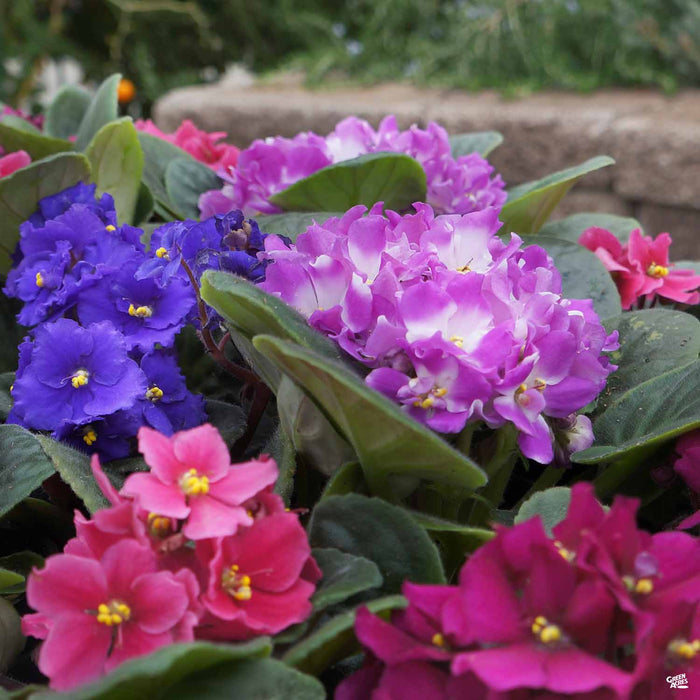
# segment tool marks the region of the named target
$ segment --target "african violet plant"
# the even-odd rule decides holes
[[[171,134],[117,115],[116,75],[91,95],[72,87],[61,92],[40,122],[6,110],[0,120],[0,267],[4,280],[0,447],[0,687],[0,697],[118,697],[149,693],[155,697],[421,698],[656,698],[700,682],[700,547],[692,532],[700,523],[700,335],[698,263],[670,264],[668,233],[653,239],[633,220],[596,213],[546,223],[557,203],[580,176],[613,162],[603,157],[509,190],[485,158],[503,139],[494,132],[449,137],[437,124],[401,130],[390,116],[376,129],[356,118],[345,119],[329,134],[258,140],[242,152],[187,123]]]

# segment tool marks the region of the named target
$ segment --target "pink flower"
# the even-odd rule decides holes
[[[256,520],[251,527],[240,529],[235,535],[217,540],[197,542],[197,555],[208,571],[208,589],[201,600],[210,614],[202,621],[198,636],[213,639],[244,639],[263,634],[274,634],[307,618],[312,610],[310,599],[321,573],[311,555],[307,536],[296,515],[289,513],[276,513]]]
[[[592,227],[583,232],[578,242],[595,253],[613,277],[620,293],[622,308],[629,309],[645,300],[652,301],[657,296],[674,301],[689,304],[696,304],[700,299],[700,293],[696,291],[700,284],[700,276],[689,269],[675,269],[669,261],[669,250],[672,240],[668,233],[661,233],[654,239],[643,235],[639,229],[632,230],[627,245],[623,246],[611,232],[597,227]]]
[[[0,158],[0,179],[7,176],[22,168],[27,167],[31,162],[31,157],[27,152],[20,150],[8,154]]]
[[[212,170],[217,171],[229,172],[237,163],[239,151],[238,147],[225,143],[216,143],[228,135],[224,132],[216,132],[208,133],[197,128],[191,120],[184,120],[173,134],[164,133],[150,120],[137,120],[134,125],[139,130],[167,141],[183,149],[199,161],[209,166]]]
[[[23,628],[26,634],[36,634],[45,639],[39,655],[39,668],[50,680],[51,687],[61,690],[69,689],[103,675],[130,658],[142,655],[174,642],[191,640],[198,616],[194,609],[197,593],[197,583],[191,572],[184,571],[177,575],[158,570],[155,556],[149,548],[134,540],[125,539],[107,549],[99,560],[67,554],[51,556],[42,570],[34,570],[27,584],[27,601],[39,613],[24,617]]]
[[[183,535],[194,540],[231,535],[242,525],[250,526],[253,520],[243,504],[275,481],[278,473],[275,461],[263,454],[260,459],[231,466],[228,449],[218,431],[211,425],[205,424],[196,428],[180,432],[168,437],[146,427],[141,428],[138,434],[139,448],[152,471],[145,473],[134,473],[127,478],[121,493],[135,498],[140,507],[159,516],[186,521],[182,529]]]

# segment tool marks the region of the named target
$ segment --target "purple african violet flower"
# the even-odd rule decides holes
[[[65,424],[80,425],[129,407],[146,391],[145,377],[135,362],[128,357],[125,339],[108,320],[82,329],[75,321],[60,319],[54,322],[44,324],[36,329],[33,343],[20,351],[20,365],[13,387],[14,415],[26,427],[42,430],[55,430]]]
[[[572,414],[564,418],[554,419],[551,423],[554,434],[554,464],[562,467],[571,465],[570,456],[591,446],[595,440],[590,419],[584,415]]]
[[[608,375],[614,368],[603,353],[615,349],[617,335],[607,335],[589,300],[569,300],[562,297],[561,278],[546,251],[534,245],[523,250],[516,234],[507,242],[495,235],[501,226],[495,208],[466,214],[436,216],[428,205],[416,204],[417,213],[404,216],[392,212],[382,215],[378,204],[364,217],[365,207],[354,207],[341,218],[310,226],[290,248],[270,235],[265,242],[266,278],[261,287],[292,305],[308,318],[310,324],[337,342],[350,355],[372,369],[366,383],[401,404],[406,412],[439,432],[457,433],[470,421],[484,420],[493,429],[512,423],[519,429],[518,445],[526,456],[546,464],[554,459],[552,420],[566,419],[592,401],[604,387]]]
[[[117,329],[123,333],[128,350],[137,349],[148,353],[157,343],[166,348],[172,345],[176,335],[184,326],[188,315],[195,304],[196,299],[190,284],[185,281],[175,278],[162,288],[154,279],[135,280],[135,273],[144,258],[139,256],[132,259],[113,274],[105,276],[86,294],[81,295],[77,304],[77,311],[80,322],[85,325],[102,320],[111,321]]]
[[[414,125],[406,131],[398,130],[395,117],[389,116],[384,119],[376,131],[365,121],[352,116],[342,121],[325,138],[309,132],[301,133],[292,139],[279,137],[256,141],[240,153],[236,167],[232,169],[222,190],[213,190],[202,194],[199,204],[203,218],[239,207],[248,215],[259,213],[276,213],[281,211],[268,200],[272,195],[327,166],[369,153],[384,152],[404,153],[416,159],[425,169],[427,180],[427,202],[440,212],[462,214],[502,205],[506,198],[503,180],[497,175],[492,177],[493,167],[477,153],[452,158],[447,132],[437,124],[431,122],[425,131]]]
[[[204,401],[202,395],[195,395],[188,391],[184,377],[181,373],[175,356],[170,352],[156,350],[141,357],[140,366],[146,376],[148,387],[145,393],[136,403],[135,410],[142,415],[143,423],[168,436],[176,432],[195,427],[205,422],[207,417],[204,408]]]

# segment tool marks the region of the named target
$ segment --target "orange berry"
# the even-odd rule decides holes
[[[121,79],[119,83],[117,92],[118,96],[118,100],[120,104],[128,104],[133,100],[136,94],[136,88],[133,82],[128,79]]]

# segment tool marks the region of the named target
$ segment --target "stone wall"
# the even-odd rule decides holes
[[[669,230],[674,238],[674,257],[700,259],[700,92],[690,91],[668,96],[646,91],[604,91],[589,95],[542,93],[521,99],[507,100],[494,93],[469,94],[464,92],[431,90],[398,85],[311,91],[294,84],[276,84],[199,86],[176,90],[163,97],[155,107],[155,121],[164,130],[174,130],[183,118],[190,118],[203,129],[227,131],[230,141],[244,147],[256,138],[277,134],[291,136],[304,129],[326,134],[341,119],[354,113],[376,125],[386,114],[394,113],[403,128],[415,123],[424,126],[431,120],[439,122],[451,133],[492,130],[502,131],[506,141],[489,158],[510,186],[580,163],[594,155],[607,154],[615,158],[618,164],[587,176],[565,199],[555,213],[556,218],[580,211],[602,211],[637,217],[650,235]]]

